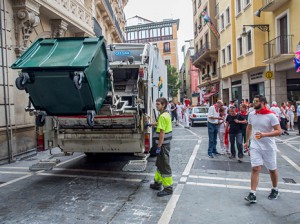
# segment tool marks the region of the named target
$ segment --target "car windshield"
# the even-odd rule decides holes
[[[194,113],[207,113],[208,109],[206,108],[194,108]]]

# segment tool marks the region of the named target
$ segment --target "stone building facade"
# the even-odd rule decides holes
[[[0,17],[1,25],[0,30],[1,34],[0,43],[0,63],[1,67],[0,80],[0,163],[12,162],[16,157],[36,151],[36,137],[35,117],[26,113],[24,109],[28,103],[28,95],[23,91],[19,91],[15,86],[15,80],[18,76],[18,72],[10,69],[11,64],[38,38],[70,37],[83,36],[104,36],[106,40],[107,44],[124,42],[125,19],[124,10],[123,10],[129,0],[54,0],[50,1],[46,0],[5,0],[0,2]]]

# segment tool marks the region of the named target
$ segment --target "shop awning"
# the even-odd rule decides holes
[[[218,94],[218,92],[213,92],[211,93],[205,94],[203,97],[206,99],[208,99],[212,96],[216,94]]]

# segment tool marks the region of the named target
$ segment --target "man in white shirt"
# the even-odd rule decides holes
[[[244,199],[252,203],[256,203],[256,190],[259,180],[259,173],[261,169],[264,164],[269,171],[273,187],[269,196],[268,195],[268,200],[277,199],[279,195],[277,184],[278,184],[278,177],[276,152],[277,148],[274,137],[281,135],[281,130],[278,119],[273,112],[266,107],[267,102],[265,96],[255,96],[253,101],[255,110],[249,114],[248,120],[248,124],[246,132],[246,143],[244,144],[244,148],[248,148],[248,144],[253,129],[254,136],[251,142],[250,151],[251,151],[250,156],[252,169],[251,176],[251,189],[249,195]]]
[[[274,112],[276,117],[278,118],[279,121],[280,119],[280,113],[281,113],[280,109],[277,105],[277,102],[275,101],[272,102],[272,107],[269,109]]]
[[[208,112],[208,123],[207,123],[209,139],[208,154],[209,158],[213,158],[213,154],[217,155],[219,154],[217,151],[216,147],[217,143],[218,127],[219,120],[223,120],[223,118],[219,116],[219,109],[222,107],[223,103],[221,100],[218,100],[217,103],[209,107]]]

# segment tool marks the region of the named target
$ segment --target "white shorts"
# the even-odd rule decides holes
[[[251,148],[250,154],[251,164],[252,167],[260,166],[265,165],[268,170],[276,170],[277,168],[277,155],[275,150],[263,150],[256,148]]]

